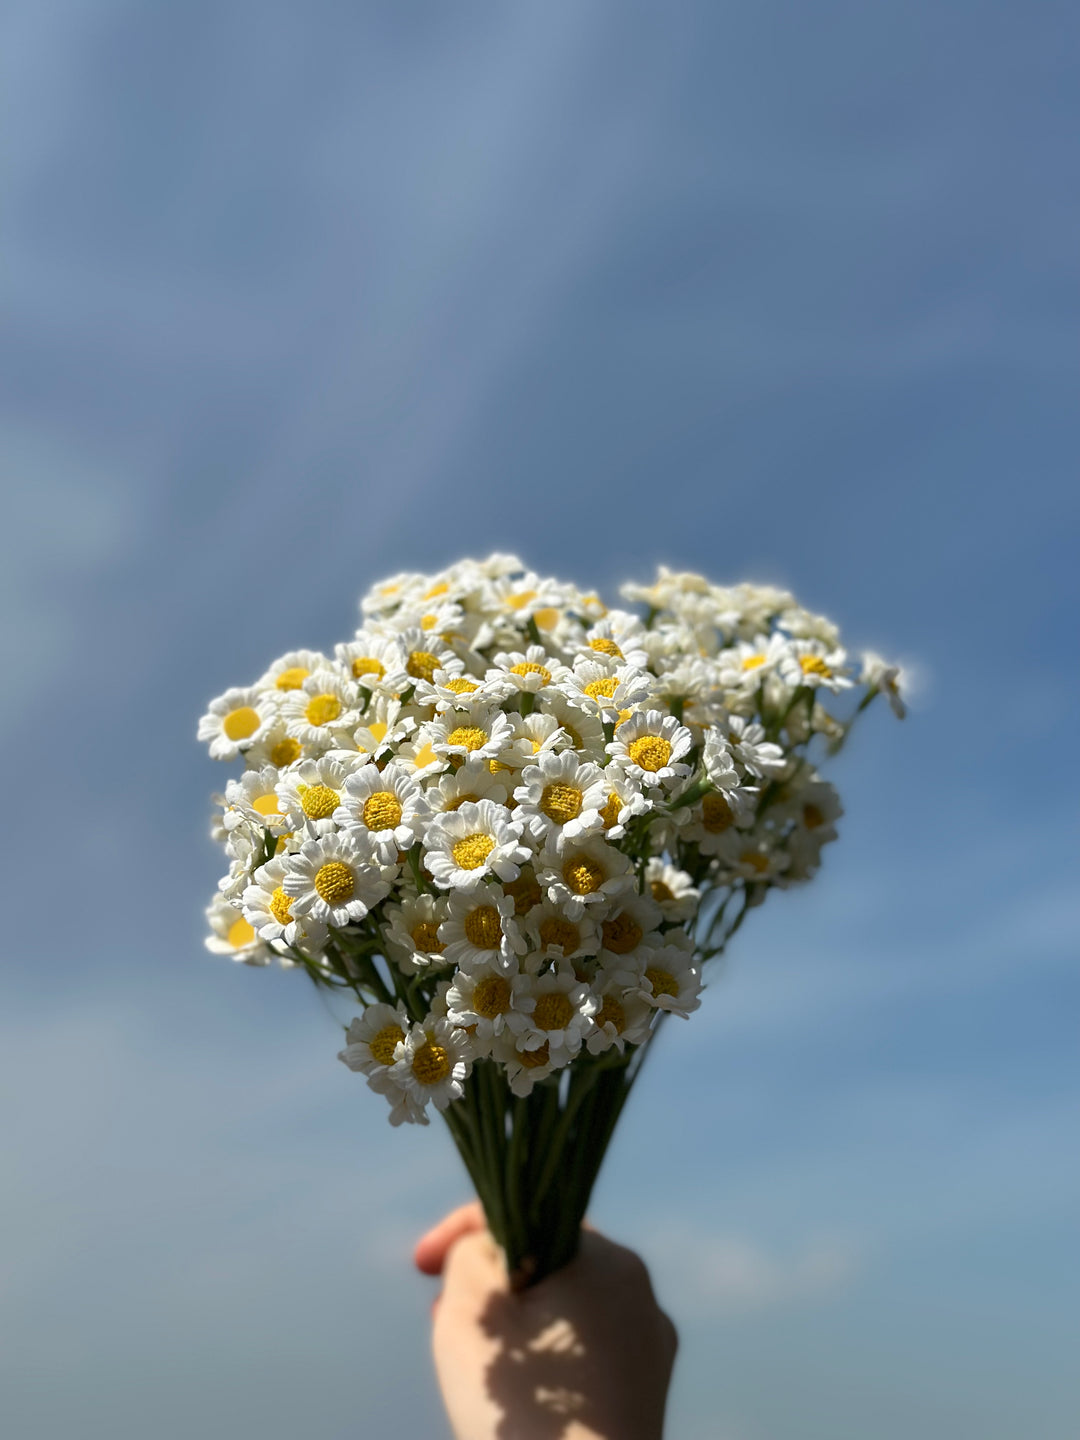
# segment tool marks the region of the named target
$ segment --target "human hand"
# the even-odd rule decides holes
[[[659,1440],[677,1343],[675,1327],[656,1302],[645,1265],[636,1254],[586,1227],[578,1256],[571,1263],[523,1292],[511,1292],[502,1252],[487,1231],[481,1207],[475,1202],[452,1212],[417,1243],[414,1260],[422,1273],[443,1276],[443,1289],[433,1308],[433,1350],[439,1385],[457,1440]]]

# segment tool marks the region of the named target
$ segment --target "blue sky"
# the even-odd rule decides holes
[[[18,768],[16,843],[7,857],[0,1064],[11,1180],[0,1203],[0,1383],[17,1440],[260,1435],[335,1440],[396,1428],[442,1434],[427,1364],[426,1288],[406,1263],[411,1236],[465,1191],[456,1157],[439,1130],[401,1135],[336,1059],[336,1023],[297,978],[232,968],[201,950],[201,909],[218,873],[205,831],[207,794],[222,778],[192,739],[205,700],[293,645],[327,646],[351,631],[357,594],[383,574],[511,547],[533,566],[607,591],[659,562],[787,584],[861,644],[919,663],[925,684],[909,722],[875,715],[833,770],[848,814],[820,880],[755,914],[691,1024],[670,1027],[624,1120],[596,1197],[595,1220],[644,1252],[683,1335],[671,1430],[690,1440],[1072,1439],[1079,1402],[1070,1343],[1079,1296],[1076,845],[1077,233],[1077,14],[1063,5],[613,5],[580,0],[521,6],[57,3],[10,4],[0,63],[8,113],[0,393],[4,685],[0,729]]]

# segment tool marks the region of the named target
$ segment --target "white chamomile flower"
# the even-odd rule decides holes
[[[639,1045],[648,1037],[654,1010],[635,987],[628,988],[621,980],[612,979],[605,982],[595,991],[598,1007],[593,1017],[593,1027],[586,1036],[586,1047],[592,1055],[599,1055],[614,1046],[622,1053],[626,1044]]]
[[[677,944],[667,944],[635,957],[634,970],[630,972],[630,984],[636,984],[637,994],[650,1006],[688,1018],[689,1014],[699,1007],[702,984],[700,969],[695,965],[692,953]]]
[[[525,1029],[534,1004],[533,982],[529,976],[516,972],[508,972],[498,965],[482,964],[467,971],[461,970],[455,975],[446,994],[447,1016],[451,1023],[470,1031],[477,1056],[489,1053],[494,1040],[505,1032],[520,1036]]]
[[[405,655],[397,637],[379,634],[362,628],[357,631],[354,640],[335,646],[335,657],[340,667],[349,674],[358,685],[372,694],[396,696],[406,689],[411,682],[405,668]]]
[[[493,773],[488,761],[471,757],[454,772],[446,772],[431,781],[423,795],[431,812],[449,812],[459,809],[463,803],[487,799],[505,806],[509,792],[500,772]]]
[[[420,681],[433,682],[437,671],[443,671],[447,677],[462,674],[465,668],[464,662],[446,642],[437,635],[426,632],[417,626],[406,629],[397,637],[405,657],[405,671],[413,684]]]
[[[305,843],[298,853],[289,857],[283,884],[286,894],[292,898],[295,915],[339,928],[362,920],[373,906],[387,895],[398,867],[383,863],[369,836],[362,830],[325,835]]]
[[[494,708],[483,710],[479,708],[471,711],[449,710],[436,717],[422,728],[435,753],[447,758],[463,760],[469,757],[491,760],[498,759],[502,750],[509,744],[513,733],[510,720],[502,711]]]
[[[218,888],[223,898],[234,904],[238,904],[245,888],[251,882],[255,868],[261,863],[265,850],[263,829],[242,818],[239,823],[229,829],[224,845],[225,853],[230,862],[228,873],[219,880]],[[278,848],[282,847],[283,839],[278,839],[277,844]]]
[[[530,858],[530,851],[521,844],[522,824],[511,817],[506,808],[489,800],[465,802],[456,811],[432,816],[424,837],[425,863],[436,884],[445,889],[477,885],[493,874],[505,882],[517,879],[520,865]]]
[[[288,861],[287,856],[276,856],[256,870],[252,882],[244,891],[242,903],[244,917],[262,939],[268,942],[281,941],[290,946],[294,945],[305,952],[321,952],[326,936],[325,927],[310,919],[303,921],[292,914],[292,901],[283,888]],[[293,961],[282,960],[289,965]]]
[[[851,687],[853,683],[846,670],[847,654],[842,648],[829,646],[817,640],[794,640],[779,668],[780,677],[790,686],[823,687],[834,693]]]
[[[226,787],[225,797],[226,809],[222,818],[225,830],[230,831],[243,821],[269,831],[275,836],[284,834],[292,827],[288,817],[281,809],[277,787],[280,772],[275,767],[268,765],[258,770],[247,770],[239,780],[230,780]]]
[[[395,697],[375,694],[361,714],[351,735],[351,742],[348,747],[379,760],[391,755],[401,743],[416,731],[420,718],[412,707],[406,707]]]
[[[499,578],[493,582],[492,589],[496,605],[522,630],[529,619],[533,619],[540,631],[551,630],[557,623],[566,599],[566,587],[553,579],[540,577],[534,572],[528,572],[517,578]]]
[[[907,689],[907,676],[899,665],[887,663],[880,655],[872,651],[863,652],[860,680],[871,691],[879,691],[885,695],[896,718],[904,718],[906,714],[906,706],[900,691]]]
[[[682,922],[691,918],[697,913],[701,896],[700,890],[695,887],[691,876],[685,871],[667,862],[660,856],[651,856],[647,862],[645,875],[646,889],[658,905],[666,922]]]
[[[320,652],[308,650],[291,651],[274,661],[257,683],[257,688],[264,691],[286,692],[298,689],[311,674],[330,666],[330,660]]]
[[[592,1025],[592,1018],[599,1006],[588,985],[580,981],[570,965],[555,968],[532,980],[533,1006],[522,1031],[521,1044],[525,1049],[547,1044],[550,1055],[556,1056],[561,1052],[569,1056],[576,1055]]]
[[[205,940],[206,948],[215,954],[226,955],[242,963],[261,966],[269,964],[273,958],[270,948],[258,935],[239,907],[218,894],[205,912],[210,931]]]
[[[540,711],[534,711],[526,716],[510,713],[507,717],[511,724],[511,739],[500,753],[499,762],[510,770],[519,770],[543,753],[568,747],[571,743],[569,736],[554,716]]]
[[[383,913],[384,935],[390,958],[404,974],[411,975],[444,965],[445,944],[439,937],[439,928],[448,913],[448,898],[444,896],[404,893],[400,905],[388,905]]]
[[[790,658],[790,641],[781,634],[766,635],[760,634],[750,641],[739,641],[733,646],[720,652],[717,658],[717,683],[726,691],[741,694],[750,694],[757,690],[765,677]]]
[[[656,679],[643,670],[621,664],[611,665],[592,658],[577,658],[573,670],[567,672],[563,685],[566,694],[582,707],[610,722],[646,703],[654,693]]]
[[[360,609],[364,615],[383,615],[394,612],[404,604],[411,604],[421,596],[427,587],[427,577],[415,572],[399,572],[390,578],[375,585],[361,598]]]
[[[283,717],[278,713],[261,737],[244,752],[244,762],[250,768],[261,770],[269,765],[280,772],[305,757],[304,745],[296,738],[289,734]]]
[[[605,839],[613,843],[625,836],[629,822],[636,816],[647,814],[655,808],[653,799],[644,790],[639,779],[611,765],[604,772],[607,795],[600,811],[602,830]]]
[[[207,711],[198,723],[197,739],[209,743],[209,752],[212,759],[231,761],[257,743],[266,733],[277,716],[277,701],[255,687],[233,687],[211,701]]]
[[[339,827],[335,815],[342,802],[346,781],[353,772],[367,766],[367,757],[351,751],[334,750],[313,759],[305,759],[279,776],[277,791],[288,830],[301,832],[306,837],[332,833]]]
[[[747,827],[753,823],[755,794],[748,787],[734,787],[726,791],[714,790],[707,792],[696,804],[679,809],[673,813],[672,818],[683,841],[695,843],[703,855],[727,854],[731,851],[727,834],[735,828]]]
[[[657,710],[638,711],[619,726],[607,748],[615,764],[646,785],[664,785],[670,787],[690,773],[690,767],[682,759],[692,748],[692,738],[689,730],[672,716]]]
[[[783,775],[789,766],[781,746],[767,740],[764,726],[738,715],[727,715],[723,721],[731,751],[735,758],[751,774],[758,777],[776,778]]]
[[[522,820],[537,844],[541,845],[550,838],[559,843],[599,830],[603,827],[601,812],[608,801],[610,789],[605,772],[594,763],[581,760],[573,750],[537,753],[536,762],[523,768],[514,796],[517,802],[516,817]]]
[[[739,878],[752,883],[779,880],[790,865],[790,857],[777,843],[775,838],[767,831],[759,834],[730,830],[718,838],[718,842],[708,853],[715,854],[721,873],[729,878]]]
[[[383,1089],[389,1077],[389,1073],[403,1045],[411,1023],[402,1005],[393,1006],[383,1003],[377,1003],[368,1006],[362,1015],[354,1018],[347,1027],[345,1048],[337,1057],[352,1070],[368,1077],[373,1089]]]
[[[600,925],[601,961],[606,965],[617,964],[641,950],[662,943],[659,929],[663,916],[660,906],[649,896],[630,891],[619,897]]]
[[[739,788],[740,776],[736,768],[732,752],[724,736],[717,729],[711,728],[706,732],[702,753],[702,763],[706,777],[715,788],[724,792]]]
[[[776,622],[779,628],[794,638],[817,640],[830,649],[837,648],[839,641],[839,631],[836,625],[825,616],[815,614],[797,606],[792,606],[779,613]]]
[[[427,709],[433,708],[437,715],[449,710],[469,712],[475,710],[488,710],[506,697],[508,686],[482,680],[471,674],[450,674],[440,669],[435,671],[433,682],[419,680],[415,682],[414,704]]]
[[[582,757],[600,764],[606,763],[606,738],[599,710],[591,703],[582,699],[581,694],[574,688],[567,693],[558,688],[550,688],[541,693],[539,707],[543,714],[552,718],[563,731],[565,739]]]
[[[418,780],[401,765],[391,760],[380,770],[376,764],[362,765],[345,778],[339,807],[334,811],[334,819],[339,828],[358,828],[367,831],[376,845],[390,859],[395,858],[398,851],[407,851],[420,839],[429,812]]]
[[[523,1098],[529,1095],[537,1084],[568,1063],[573,1056],[563,1047],[554,1052],[546,1040],[532,1048],[523,1048],[521,1043],[522,1037],[509,1030],[505,1030],[493,1043],[493,1054],[504,1068],[508,1085],[514,1095]]]
[[[398,743],[394,753],[395,760],[418,779],[426,781],[450,768],[450,759],[435,752],[425,728],[421,726],[417,731]]]
[[[631,612],[619,610],[612,610],[588,630],[583,642],[584,647],[594,655],[600,657],[609,664],[624,665],[643,670],[648,663],[647,633],[639,617]]]
[[[548,898],[572,919],[580,917],[587,907],[608,906],[612,900],[633,887],[634,879],[630,859],[621,851],[595,835],[576,842],[565,842],[561,848],[549,843],[536,861],[538,881],[545,887]]]
[[[546,960],[570,960],[595,955],[600,948],[599,927],[587,909],[575,918],[570,918],[562,906],[545,898],[530,909],[525,920],[525,929],[530,942],[530,949],[525,963],[527,970],[538,971]]]
[[[551,684],[554,675],[563,672],[566,667],[560,662],[552,659],[544,647],[532,645],[523,652],[500,652],[495,655],[493,666],[487,672],[487,679],[493,683],[505,683],[506,693],[511,694],[518,691],[534,694]]]
[[[391,1077],[406,1094],[410,1121],[427,1124],[426,1107],[430,1102],[440,1111],[464,1095],[464,1082],[471,1070],[472,1048],[468,1033],[445,1019],[429,1019],[412,1025],[392,1066]]]
[[[495,883],[450,892],[447,916],[440,925],[438,935],[444,946],[444,960],[467,970],[480,965],[516,971],[519,957],[526,949],[516,918],[514,898],[506,893]]]
[[[327,668],[308,676],[297,689],[285,692],[281,710],[288,732],[305,746],[321,752],[340,744],[342,736],[354,728],[359,718],[357,689],[339,670]]]

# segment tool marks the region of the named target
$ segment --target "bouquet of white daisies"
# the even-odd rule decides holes
[[[607,609],[596,594],[524,571],[517,558],[497,555],[428,575],[400,573],[363,598],[361,628],[330,655],[306,650],[282,655],[254,685],[231,689],[211,703],[197,730],[213,758],[244,765],[218,800],[213,834],[224,846],[229,867],[208,910],[210,949],[248,964],[293,966],[360,1005],[339,1057],[387,1101],[391,1123],[427,1123],[431,1106],[445,1117],[517,1285],[528,1284],[573,1257],[586,1204],[620,1111],[663,1016],[687,1017],[698,1007],[704,968],[772,889],[811,877],[842,810],[835,789],[817,774],[815,754],[836,752],[858,713],[881,693],[900,716],[899,669],[868,653],[856,673],[831,621],[803,610],[786,591],[744,584],[729,588],[661,568],[654,584],[622,587],[634,609]]]

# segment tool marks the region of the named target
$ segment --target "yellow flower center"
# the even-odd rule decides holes
[[[480,797],[470,792],[462,795],[458,798],[444,807],[447,813],[456,812],[464,803],[476,803]]]
[[[366,727],[373,738],[379,743],[386,737],[388,726],[385,722],[374,720]]]
[[[590,856],[576,856],[565,863],[563,869],[563,877],[572,894],[583,895],[594,893],[600,889],[604,882],[605,876],[602,866]]]
[[[679,988],[675,977],[669,972],[663,969],[655,967],[648,967],[645,971],[645,978],[649,981],[653,995],[658,996],[665,995],[677,998]]]
[[[594,651],[616,659],[624,659],[623,653],[618,645],[612,640],[605,638],[595,638],[588,641],[590,648]]]
[[[414,766],[418,769],[423,769],[430,765],[439,761],[439,758],[434,751],[430,742],[426,742],[416,753],[413,759]]]
[[[600,813],[605,830],[611,829],[617,822],[622,808],[622,801],[615,791],[611,791],[607,801]]]
[[[275,681],[276,688],[280,690],[298,690],[311,672],[305,667],[296,666],[287,668],[279,673]]]
[[[557,626],[560,616],[560,611],[554,607],[544,607],[535,612],[533,618],[538,628],[542,630],[552,630]]]
[[[392,829],[400,823],[402,816],[402,806],[396,795],[390,791],[379,791],[371,794],[364,803],[362,814],[363,823],[372,831],[379,831]]]
[[[309,819],[317,820],[329,818],[337,808],[340,802],[339,793],[327,786],[320,784],[315,786],[299,785],[298,791],[304,813]]]
[[[297,760],[302,752],[302,747],[300,742],[292,736],[286,736],[272,746],[269,756],[272,764],[279,769],[284,768]]]
[[[441,665],[440,658],[429,652],[418,650],[410,653],[406,666],[407,673],[415,679],[421,679],[429,682],[433,681],[434,673]]]
[[[532,599],[536,598],[537,591],[533,590],[527,590],[508,596],[506,602],[509,608],[515,610],[519,610],[529,603]]]
[[[466,937],[476,948],[484,950],[497,950],[502,938],[501,918],[497,909],[489,904],[474,909],[467,914],[463,926]]]
[[[474,988],[471,1007],[474,1012],[486,1018],[491,1018],[508,1012],[512,993],[511,984],[502,976],[489,976],[481,979]]]
[[[530,1069],[541,1068],[550,1063],[550,1052],[549,1043],[545,1041],[539,1046],[532,1049],[523,1050],[518,1052],[518,1059],[523,1068]]]
[[[539,809],[557,824],[561,825],[578,817],[582,811],[583,793],[580,788],[554,781],[543,788]]]
[[[272,792],[253,799],[252,808],[258,813],[265,816],[280,814],[277,794]]]
[[[643,770],[654,773],[666,766],[671,758],[672,747],[669,741],[662,736],[644,735],[630,742],[626,750],[631,761]]]
[[[458,694],[474,693],[480,688],[478,684],[462,676],[454,676],[446,680],[444,688],[453,693]]]
[[[536,674],[540,676],[544,685],[550,684],[552,677],[551,673],[545,666],[532,662],[522,662],[511,667],[510,673],[523,677],[530,674]]]
[[[533,1013],[533,1022],[537,1028],[546,1031],[556,1031],[564,1029],[572,1017],[574,1012],[571,1004],[565,993],[557,990],[538,995]]]
[[[486,744],[489,738],[488,734],[478,727],[466,727],[456,727],[450,732],[447,742],[449,746],[464,748],[467,752],[471,753]]]
[[[372,676],[380,680],[385,674],[385,666],[376,657],[355,657],[352,662],[352,671],[354,678],[359,679],[366,676]]]
[[[523,871],[516,880],[508,883],[505,888],[514,900],[515,914],[521,915],[526,913],[539,903],[542,897],[541,887],[531,871]]]
[[[492,758],[487,761],[489,773],[494,774],[511,770],[511,766],[503,763],[496,759]],[[510,805],[509,800],[506,804]]]
[[[580,733],[572,726],[565,721],[561,721],[561,727],[570,739],[573,746],[579,750],[583,748],[583,742]]]
[[[323,693],[312,697],[305,710],[305,717],[311,725],[320,727],[330,723],[338,718],[342,712],[342,706],[338,697],[331,693]]]
[[[412,1072],[421,1085],[432,1086],[444,1081],[451,1073],[451,1064],[449,1054],[444,1047],[428,1040],[415,1054],[412,1063]]]
[[[702,823],[706,831],[712,834],[721,833],[730,827],[734,819],[733,813],[727,800],[721,793],[711,792],[703,798]]]
[[[229,712],[224,718],[222,725],[223,730],[227,738],[233,741],[238,741],[250,737],[257,729],[260,723],[260,718],[256,710],[250,706],[243,706]]]
[[[668,885],[663,880],[653,880],[650,885],[651,892],[653,899],[659,903],[672,902],[675,898],[674,894]]]
[[[435,626],[437,622],[437,616],[429,613],[422,617],[420,623],[420,628],[426,631],[432,630]]]
[[[832,672],[830,668],[821,657],[812,655],[802,655],[799,659],[800,666],[804,675],[814,674],[824,678],[831,678]]]
[[[369,1042],[369,1047],[372,1057],[381,1065],[388,1066],[394,1062],[396,1046],[404,1040],[404,1033],[401,1027],[395,1024],[389,1024],[381,1029]]]
[[[613,697],[618,684],[617,677],[609,676],[589,682],[584,688],[584,693],[597,702],[603,699],[609,699]]]
[[[270,911],[279,924],[286,925],[292,920],[292,900],[279,885],[273,892],[269,904]]]
[[[549,915],[543,920],[539,928],[539,937],[542,945],[562,948],[564,955],[580,946],[580,932],[577,926],[563,916]]]
[[[416,948],[421,951],[437,954],[442,954],[446,946],[438,939],[438,926],[436,922],[429,920],[422,920],[415,925],[411,932],[411,937]]]
[[[740,862],[746,864],[760,874],[767,870],[769,865],[768,857],[760,851],[746,850],[739,857]]]
[[[604,921],[602,927],[603,944],[606,949],[620,955],[628,954],[635,949],[643,937],[643,930],[630,914],[622,913]]]
[[[803,808],[803,820],[806,828],[812,830],[821,827],[825,822],[825,816],[821,809],[812,803],[807,803]]]
[[[766,656],[761,653],[754,653],[744,658],[741,667],[744,671],[750,671],[760,667],[765,663]]]
[[[343,904],[353,897],[355,889],[355,877],[351,868],[342,861],[329,861],[321,866],[315,875],[314,884],[317,894],[329,905],[334,906]]]
[[[430,599],[447,593],[449,588],[448,582],[437,582],[428,589],[423,598]]]
[[[595,1023],[601,1028],[607,1024],[612,1024],[617,1034],[622,1034],[626,1026],[626,1013],[624,1007],[614,996],[609,995],[604,997],[602,1005],[595,1017]]]
[[[461,869],[472,871],[482,866],[494,848],[494,842],[490,836],[482,833],[476,833],[458,840],[452,847],[451,852],[455,864]]]
[[[255,937],[254,929],[246,919],[239,917],[230,927],[227,933],[227,942],[236,949],[241,948],[250,944],[254,941]]]

